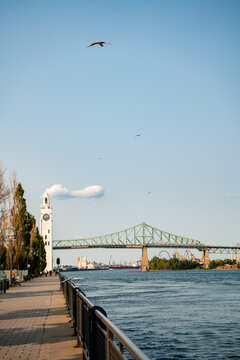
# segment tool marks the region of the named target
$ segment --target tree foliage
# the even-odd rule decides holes
[[[7,186],[6,187],[5,178],[5,171],[0,162],[0,209],[1,211],[2,207],[6,201],[8,197],[9,193],[9,190]]]
[[[231,265],[235,265],[236,264],[236,260],[225,259],[223,260],[213,260],[210,262],[209,269],[214,269],[218,267],[219,266]]]
[[[6,218],[7,213],[6,209],[6,205],[9,193],[9,189],[5,181],[5,171],[0,162],[0,269],[5,269],[6,265],[6,252],[7,254],[5,243],[5,238],[6,234],[4,233],[4,229],[6,226],[6,222],[7,216]]]
[[[22,270],[29,269],[31,274],[37,274],[45,269],[46,263],[46,254],[43,239],[38,230],[34,216],[27,211],[26,199],[24,197],[24,190],[21,184],[17,182],[15,174],[12,177],[11,182],[10,191],[6,191],[6,186],[1,184],[4,184],[3,180],[1,176],[1,166],[0,169],[0,192],[5,190],[4,194],[7,194],[8,198],[8,213],[10,214],[8,218],[8,224],[4,226],[4,216],[1,217],[0,256],[0,269],[10,269],[12,259],[12,269]],[[5,237],[7,235],[14,235],[15,239],[9,242],[6,242]],[[0,201],[4,197],[0,194]],[[6,195],[3,202],[6,203]],[[1,202],[0,205],[4,205]]]
[[[29,269],[32,274],[37,274],[44,270],[46,266],[46,253],[44,245],[43,238],[39,233],[38,228],[36,227],[33,232],[31,238],[31,250],[29,254],[29,259],[30,269]]]
[[[184,270],[195,269],[199,267],[200,267],[199,263],[195,261],[185,260],[180,260],[176,258],[170,258],[169,260],[165,259],[162,259],[155,256],[149,263],[149,266],[150,270]]]

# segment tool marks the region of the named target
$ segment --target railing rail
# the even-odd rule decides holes
[[[135,360],[148,360],[148,358],[131,340],[108,319],[105,311],[101,307],[95,306],[91,303],[83,292],[64,276],[60,275],[60,287],[63,291],[70,314],[73,321],[74,334],[77,338],[77,345],[83,348],[83,360],[123,360],[131,358]]]

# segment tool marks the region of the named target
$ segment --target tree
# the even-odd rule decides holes
[[[183,261],[178,259],[174,257],[169,259],[170,260],[164,259],[162,259],[155,256],[154,259],[153,257],[149,263],[149,266],[150,270],[185,270],[194,269],[198,267],[199,267],[199,263],[198,263],[195,261],[185,260]]]
[[[24,191],[21,184],[17,182],[15,174],[11,182],[11,196],[9,200],[10,206],[10,218],[11,226],[14,230],[16,238],[13,242],[12,257],[13,255],[13,268],[24,270],[28,268],[28,264],[30,264],[30,269],[32,273],[37,273],[44,270],[45,267],[46,257],[43,240],[36,226],[36,222],[34,216],[27,211],[26,201],[24,197]],[[8,265],[10,261],[10,249],[8,249],[8,261]]]
[[[6,251],[5,242],[6,244],[5,238],[6,234],[5,234],[4,230],[6,227],[7,223],[7,219],[6,214],[7,214],[6,209],[6,203],[8,198],[9,192],[9,190],[5,182],[5,177],[4,179],[6,169],[4,169],[0,162],[0,269],[2,270],[6,268]]]
[[[12,175],[10,182],[10,191],[7,187],[4,180],[5,169],[2,168],[0,163],[0,269],[10,269],[11,258],[12,260],[12,268],[15,269],[22,270],[30,268],[30,272],[33,274],[37,274],[45,269],[46,265],[46,254],[43,239],[36,226],[36,222],[34,216],[27,211],[27,205],[24,196],[24,190],[21,184],[17,182],[16,174]],[[15,235],[15,239],[6,244],[5,235]],[[7,203],[9,208],[9,214],[7,225],[5,224],[6,214],[6,207]],[[8,228],[8,233],[1,231],[5,228]]]
[[[44,245],[43,237],[39,234],[39,231],[34,222],[34,225],[31,231],[30,238],[30,248],[28,261],[30,265],[30,266],[29,270],[31,274],[37,274],[44,270],[46,266],[46,253]]]
[[[1,211],[2,207],[6,201],[8,197],[9,193],[9,190],[5,183],[5,179],[4,178],[6,169],[4,169],[0,162],[0,209]]]
[[[16,181],[15,175],[12,179],[11,187],[10,208],[10,222],[11,226],[14,230],[14,234],[16,238],[13,242],[12,246],[13,268],[22,269],[26,268],[27,252],[27,247],[29,246],[28,237],[28,230],[29,216],[27,213],[26,201],[24,197],[24,191],[21,184]]]

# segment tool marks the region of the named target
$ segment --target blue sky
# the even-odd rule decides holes
[[[240,7],[239,1],[87,1],[22,1],[0,1],[0,115],[1,127],[0,158],[9,173],[15,171],[24,188],[29,211],[38,219],[40,215],[40,197],[46,189],[56,184],[66,187],[70,192],[97,185],[104,189],[104,195],[95,199],[82,197],[52,198],[54,213],[54,239],[70,239],[110,233],[144,222],[170,232],[191,237],[207,243],[226,244],[239,242],[240,179],[239,160],[240,123],[239,119]],[[90,43],[103,40],[110,42],[111,46],[86,48]],[[111,256],[92,251],[90,258],[102,258]],[[66,261],[75,261],[76,256],[69,252]],[[127,259],[135,257],[132,253],[120,256]],[[117,259],[120,253],[113,254]]]

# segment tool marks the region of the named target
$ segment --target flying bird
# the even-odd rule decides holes
[[[136,134],[135,137],[140,137],[141,135],[140,134]]]
[[[92,47],[93,46],[98,45],[102,47],[104,47],[104,44],[112,45],[110,43],[103,41],[97,41],[99,42],[95,42],[89,45],[88,47]]]
[[[151,193],[152,192],[148,192],[147,195],[150,195]]]

